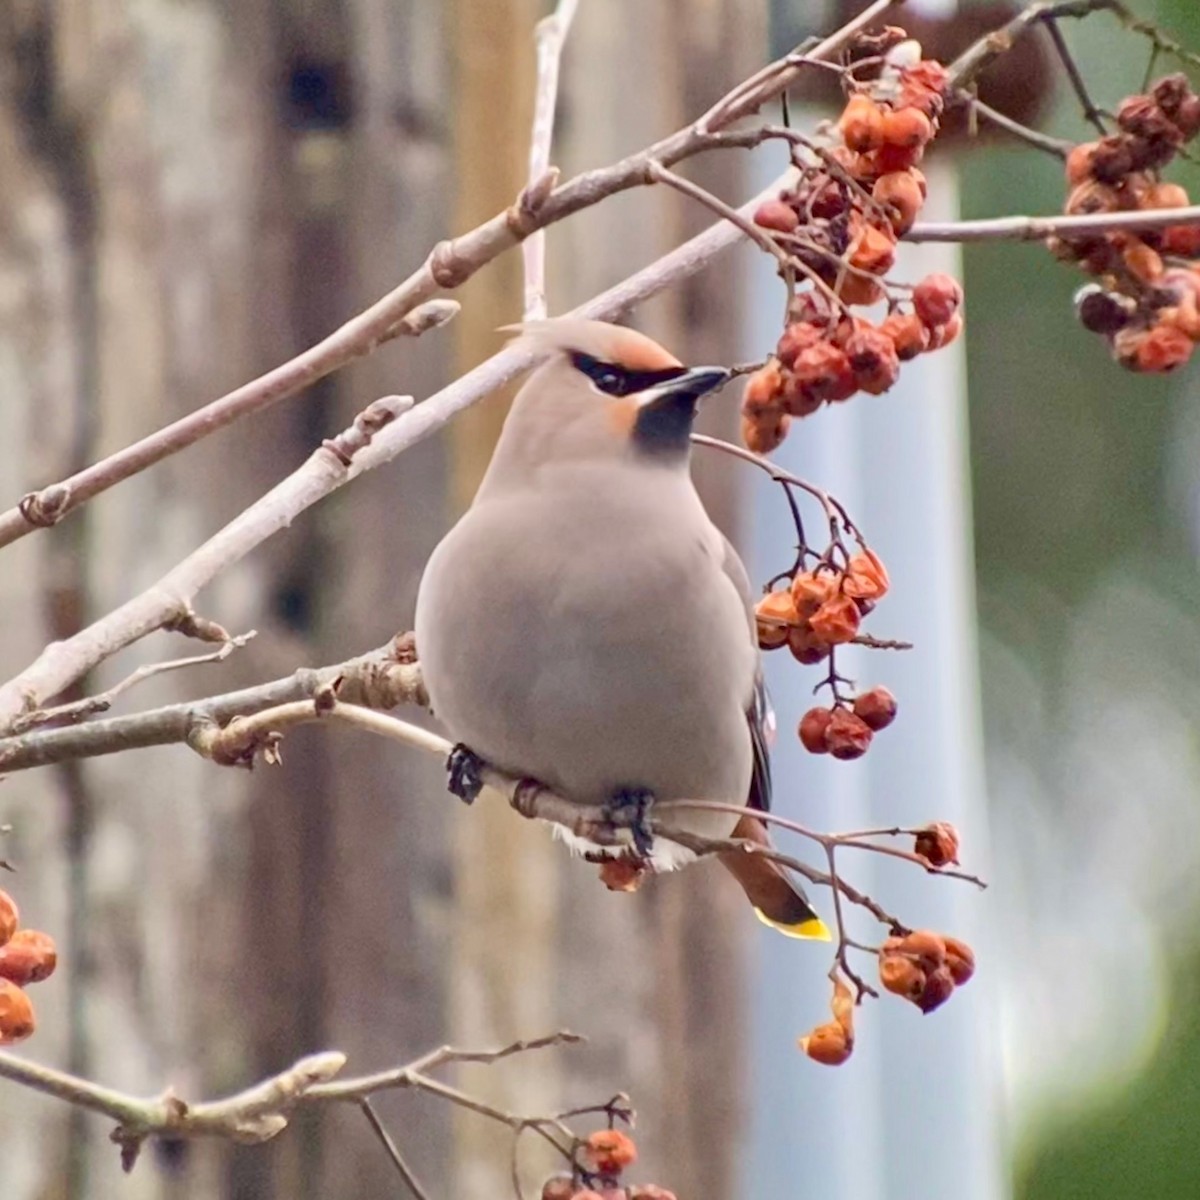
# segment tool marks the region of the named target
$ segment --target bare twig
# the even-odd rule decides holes
[[[960,91],[958,95],[961,102],[969,106],[974,114],[1001,130],[1041,151],[1049,153],[1061,159],[1065,159],[1074,144],[1063,139],[1056,138],[1018,122],[983,102],[971,93]]]
[[[18,717],[13,724],[13,732],[19,734],[47,723],[77,721],[108,709],[118,697],[144,680],[160,674],[188,667],[224,661],[233,651],[240,648],[257,634],[252,630],[244,634],[228,639],[216,650],[208,654],[194,656],[141,666],[114,686],[101,693],[50,709],[35,711]]]
[[[1108,131],[1103,119],[1091,98],[1084,80],[1067,44],[1057,19],[1051,14],[1044,14],[1043,21],[1048,30],[1057,55],[1066,72],[1086,120],[1090,122],[1101,137],[1107,136]]]
[[[1163,229],[1173,225],[1200,222],[1200,204],[1172,209],[1155,209],[1127,212],[1037,217],[1018,216],[957,222],[916,224],[904,237],[911,242],[972,242],[1002,240],[1042,241],[1051,236],[1092,236],[1110,232]]]
[[[550,157],[557,100],[559,73],[563,48],[575,15],[578,0],[558,0],[555,11],[538,23],[536,29],[537,83],[529,159],[528,185],[521,201],[528,204],[544,186],[542,181],[549,176],[552,188],[558,172],[551,174]],[[546,317],[545,252],[546,235],[543,229],[537,229],[527,238],[522,247],[525,284],[524,293],[524,316],[527,321]]]
[[[431,1200],[430,1196],[402,1155],[397,1146],[375,1111],[369,1099],[364,1097],[358,1103],[373,1130],[376,1134],[393,1164],[409,1189],[418,1200]]]

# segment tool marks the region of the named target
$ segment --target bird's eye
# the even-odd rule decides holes
[[[594,381],[600,390],[611,395],[619,395],[623,389],[623,379],[615,371],[607,370],[594,376]]]
[[[631,379],[629,374],[612,364],[603,362],[587,355],[581,353],[573,356],[573,362],[576,368],[586,375],[600,392],[613,396],[624,396],[630,389]]]

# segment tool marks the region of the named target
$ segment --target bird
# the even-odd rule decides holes
[[[476,497],[429,557],[418,591],[413,633],[431,709],[457,744],[450,762],[452,791],[473,800],[480,760],[510,775],[535,780],[571,802],[636,812],[633,856],[653,871],[674,870],[695,858],[694,852],[663,836],[649,837],[643,817],[653,803],[680,799],[720,801],[744,806],[740,815],[695,809],[672,810],[670,823],[694,835],[771,844],[761,813],[769,810],[772,789],[766,737],[769,720],[747,572],[732,545],[709,518],[690,476],[690,435],[700,399],[731,378],[725,367],[688,367],[638,331],[597,321],[562,317],[518,325],[518,343],[538,363],[515,397]],[[827,940],[830,933],[790,871],[763,855],[735,851],[719,854],[762,921],[791,936]],[[632,855],[629,848],[596,845],[558,826],[557,834],[591,860]]]

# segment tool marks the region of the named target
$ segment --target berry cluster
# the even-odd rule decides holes
[[[975,970],[975,956],[970,947],[958,939],[926,930],[916,930],[903,935],[891,937],[882,946],[879,957],[880,981],[885,989],[913,1002],[925,1013],[931,1012],[949,999],[956,987],[969,981]]]
[[[946,275],[931,275],[917,284],[906,301],[900,297],[907,289],[884,278],[893,265],[898,239],[911,228],[926,198],[926,180],[917,165],[936,133],[944,102],[946,71],[937,61],[921,59],[919,44],[905,39],[888,51],[877,79],[856,84],[837,125],[842,144],[816,151],[814,162],[801,162],[797,185],[761,205],[753,217],[789,254],[813,286],[792,296],[787,324],[772,358],[748,379],[742,402],[742,433],[746,446],[758,453],[769,453],[785,439],[792,419],[811,415],[826,403],[844,401],[860,391],[880,395],[897,381],[900,363],[950,343],[962,329],[961,287]],[[878,324],[851,312],[852,306],[870,306],[887,299],[887,313]]]
[[[590,1134],[579,1147],[580,1165],[574,1173],[554,1176],[547,1180],[542,1189],[541,1200],[675,1200],[674,1193],[652,1184],[625,1186],[620,1181],[621,1173],[637,1159],[637,1151],[633,1139],[623,1132],[615,1129],[603,1129]]]
[[[57,961],[57,952],[53,939],[41,931],[20,928],[19,913],[16,904],[6,891],[0,890],[0,1045],[8,1045],[27,1039],[36,1030],[33,1006],[24,988],[29,984],[40,982],[53,974]]]
[[[865,547],[839,569],[823,558],[813,569],[797,571],[785,587],[766,592],[755,607],[759,647],[768,651],[786,646],[798,661],[808,666],[832,658],[835,647],[859,639],[861,621],[890,588],[886,567],[874,552]],[[852,698],[841,695],[836,686],[842,681],[831,668],[829,682],[835,698],[830,706],[810,709],[801,720],[798,731],[801,742],[812,754],[828,753],[843,761],[860,757],[867,751],[874,733],[893,723],[897,710],[897,699],[884,687],[875,687]]]
[[[1060,260],[1075,263],[1098,281],[1081,288],[1075,299],[1077,316],[1084,327],[1107,338],[1113,357],[1125,368],[1142,373],[1167,373],[1186,362],[1200,336],[1200,222],[1135,233],[1121,231],[1091,236],[1051,237],[1046,245]],[[1161,78],[1147,93],[1131,96],[1122,103],[1116,115],[1119,132],[1073,148],[1066,161],[1066,178],[1070,190],[1064,209],[1070,215],[1181,208],[1191,203],[1185,187],[1161,179],[1161,171],[1200,130],[1200,100],[1182,73]]]

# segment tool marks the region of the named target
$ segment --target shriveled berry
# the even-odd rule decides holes
[[[781,400],[785,412],[792,417],[801,418],[813,415],[825,402],[824,395],[796,377],[793,373],[787,372],[784,377],[784,385]]]
[[[1162,240],[1161,245],[1163,253],[1174,256],[1192,258],[1200,256],[1200,223],[1170,226],[1162,232]]]
[[[629,1200],[676,1200],[676,1194],[655,1184],[634,1185],[629,1192]]]
[[[827,732],[832,714],[828,708],[814,707],[804,714],[799,724],[798,735],[804,747],[809,753],[818,754],[828,753]]]
[[[971,947],[959,939],[948,936],[944,938],[946,948],[946,965],[956,986],[961,986],[971,979],[975,970],[975,956]]]
[[[826,744],[831,755],[840,760],[850,760],[858,758],[865,754],[872,740],[872,732],[864,722],[847,709],[838,706],[833,711],[826,733]]]
[[[799,1039],[799,1046],[808,1057],[824,1065],[841,1065],[851,1056],[853,1045],[852,1039],[837,1021],[832,1021],[816,1027],[807,1034]]]
[[[596,1131],[588,1135],[584,1142],[583,1155],[593,1169],[598,1173],[604,1175],[615,1175],[634,1162],[637,1157],[636,1147],[631,1137],[618,1129],[605,1129]]]
[[[1160,209],[1184,207],[1188,206],[1190,202],[1187,190],[1177,183],[1163,181],[1150,185],[1143,197],[1143,207],[1150,209]]]
[[[573,1200],[577,1192],[576,1184],[570,1175],[559,1174],[551,1177],[544,1182],[541,1194],[541,1200]]]
[[[819,636],[805,623],[790,630],[788,636],[788,647],[793,656],[803,665],[813,665],[826,659],[830,653],[830,644]]]
[[[878,600],[886,594],[890,586],[890,578],[882,561],[870,548],[865,548],[849,560],[842,589],[847,594],[857,599],[870,600]]]
[[[833,571],[814,571],[799,572],[793,577],[790,587],[790,594],[797,612],[806,617],[811,616],[826,601],[836,594],[841,580],[841,573]]]
[[[883,145],[871,155],[875,176],[907,170],[914,167],[922,160],[924,153],[924,144],[904,145],[889,144]]]
[[[1122,259],[1129,273],[1136,279],[1145,284],[1153,283],[1163,274],[1164,266],[1162,259],[1158,252],[1138,238],[1131,238],[1122,250]]]
[[[963,293],[961,285],[949,275],[942,273],[933,273],[922,279],[913,290],[913,300],[914,310],[922,323],[932,330],[939,326],[945,326],[958,311],[962,303]]]
[[[753,217],[754,223],[764,228],[783,233],[792,233],[799,225],[799,218],[795,210],[781,198],[775,198],[763,202],[755,211]]]
[[[852,597],[843,594],[833,596],[821,604],[809,619],[809,626],[815,635],[830,645],[842,644],[851,641],[858,633],[861,619],[861,615]]]
[[[934,351],[939,350],[955,341],[961,333],[964,326],[964,318],[961,311],[954,314],[946,324],[931,328],[929,350]]]
[[[1190,95],[1183,100],[1173,119],[1186,141],[1190,140],[1200,133],[1200,96]]]
[[[748,415],[752,415],[769,406],[777,406],[782,388],[782,375],[778,362],[770,359],[765,365],[748,376],[742,396],[742,409]]]
[[[927,974],[925,986],[916,1003],[923,1013],[928,1013],[939,1007],[949,999],[956,987],[948,966],[943,966]]]
[[[792,378],[797,388],[822,399],[845,398],[855,390],[854,378],[847,357],[840,348],[827,341],[822,341],[808,347],[797,356],[792,367]],[[791,390],[785,387],[785,403],[790,398]]]
[[[57,961],[57,952],[53,937],[40,931],[28,929],[18,929],[7,943],[0,948],[0,978],[7,979],[21,986],[41,981],[53,974]]]
[[[784,330],[776,346],[775,354],[781,364],[786,368],[791,368],[800,354],[805,350],[825,340],[826,332],[822,326],[808,321],[793,321]]]
[[[646,873],[646,868],[640,861],[624,858],[607,859],[599,865],[599,878],[608,890],[625,893],[632,893],[638,891]]]
[[[6,891],[0,890],[0,946],[8,942],[19,927],[19,910],[14,900]]]
[[[932,930],[914,930],[905,935],[900,941],[899,947],[902,952],[912,956],[927,973],[943,965],[946,957],[946,947],[944,939]]]
[[[880,982],[887,991],[914,1001],[924,992],[926,981],[925,973],[914,960],[902,954],[884,952],[880,954],[879,965]]]
[[[791,420],[790,416],[781,408],[769,409],[753,417],[746,415],[742,417],[741,429],[742,439],[747,448],[758,454],[768,454],[778,448],[786,438]]]
[[[1089,142],[1077,145],[1068,153],[1065,164],[1065,172],[1068,185],[1074,188],[1094,178],[1094,163],[1098,142]]]
[[[880,325],[880,329],[892,340],[899,361],[910,361],[928,348],[931,334],[915,313],[902,313],[896,312],[888,315]]]
[[[852,266],[875,275],[885,274],[894,265],[896,240],[894,233],[869,225],[864,225],[852,241],[849,251],[849,261]]]
[[[767,650],[781,647],[787,640],[789,627],[798,624],[799,618],[795,604],[788,590],[767,593],[756,604],[755,611],[757,634],[760,648]]]
[[[1133,370],[1147,373],[1169,373],[1188,361],[1194,345],[1191,339],[1174,324],[1160,323],[1149,328],[1137,343],[1133,358]]]
[[[1122,206],[1119,194],[1112,186],[1095,181],[1088,181],[1076,187],[1069,193],[1063,210],[1069,215],[1083,215],[1118,211]]]
[[[853,711],[872,731],[877,732],[887,727],[894,721],[898,705],[895,697],[886,687],[878,686],[857,696],[854,702]]]
[[[882,285],[876,280],[860,273],[845,271],[835,285],[835,293],[848,305],[870,306],[884,298],[885,291]]]
[[[888,208],[891,227],[898,236],[906,233],[913,225],[923,205],[924,199],[915,171],[908,170],[881,175],[872,187],[872,196],[879,203]]]
[[[859,389],[873,395],[881,394],[894,385],[899,375],[899,357],[892,339],[881,329],[862,322],[845,341],[843,346]]]
[[[914,853],[923,858],[933,867],[942,868],[958,862],[959,839],[956,828],[948,822],[935,822],[918,831],[915,837]]]
[[[883,143],[884,111],[866,95],[858,94],[850,97],[839,120],[839,125],[846,147],[861,154],[877,149]]]
[[[27,994],[18,986],[10,980],[0,978],[0,1045],[14,1044],[31,1036],[35,1029],[35,1020],[33,1006]]]

